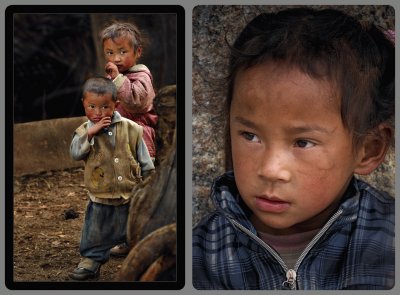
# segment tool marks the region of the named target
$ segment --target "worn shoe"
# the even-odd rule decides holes
[[[120,257],[124,257],[128,255],[130,251],[130,248],[127,243],[122,243],[120,244],[115,246],[110,250],[110,254],[111,256]]]
[[[70,278],[76,280],[82,281],[90,279],[95,279],[99,277],[101,264],[88,258],[84,258],[79,264],[69,275]]]

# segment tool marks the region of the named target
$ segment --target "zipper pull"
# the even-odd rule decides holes
[[[296,288],[296,271],[292,269],[290,269],[286,272],[286,276],[287,280],[282,283],[283,289],[288,290],[295,290]]]

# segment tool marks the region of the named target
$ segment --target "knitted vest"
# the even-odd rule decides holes
[[[99,198],[106,198],[110,199],[119,198],[123,195],[129,195],[133,187],[141,181],[141,169],[136,157],[136,148],[138,143],[142,137],[143,129],[140,125],[122,118],[122,121],[115,123],[115,147],[113,147],[109,139],[109,134],[101,132],[97,134],[88,156],[85,161],[84,182],[86,187],[92,196]],[[86,134],[87,130],[87,122],[79,127],[76,131],[78,135]]]

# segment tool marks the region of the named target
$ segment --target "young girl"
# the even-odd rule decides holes
[[[155,161],[156,152],[155,139],[155,128],[157,123],[158,117],[154,110],[153,103],[155,95],[152,83],[152,76],[149,69],[143,64],[137,64],[138,59],[142,56],[142,40],[140,31],[133,23],[115,23],[103,29],[102,38],[103,50],[107,61],[105,68],[108,78],[112,79],[118,90],[117,97],[120,102],[116,110],[124,117],[134,121],[143,127],[143,138],[145,142],[152,160]],[[111,255],[116,256],[126,256],[130,250],[126,242],[114,247],[111,251]]]
[[[145,65],[137,63],[142,53],[142,40],[140,31],[134,24],[128,23],[114,23],[104,29],[101,35],[102,39],[103,49],[107,62],[105,66],[105,70],[109,78],[112,79],[118,90],[117,97],[121,104],[116,108],[122,116],[132,120],[144,127],[143,137],[153,161],[156,155],[155,138],[155,128],[158,118],[153,107],[153,102],[155,95],[152,83],[153,79],[149,69]]]
[[[229,117],[229,140],[233,169],[216,179],[211,194],[216,210],[201,220],[193,230],[193,284],[196,289],[389,289],[394,286],[394,198],[355,178],[355,174],[369,174],[382,163],[393,136],[394,100],[394,46],[386,34],[373,25],[365,26],[346,14],[330,9],[317,11],[305,8],[295,8],[273,14],[265,13],[258,16],[247,25],[235,41],[231,51],[227,106]]]

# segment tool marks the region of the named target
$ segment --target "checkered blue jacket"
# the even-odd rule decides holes
[[[213,186],[211,195],[217,210],[202,219],[193,229],[193,284],[196,289],[288,289],[319,290],[352,289],[391,289],[394,285],[395,273],[394,226],[395,220],[394,216],[395,210],[394,198],[375,189],[363,181],[353,179],[337,211],[313,239],[301,255],[293,269],[289,269],[276,251],[258,237],[255,229],[248,219],[250,213],[239,196],[232,171],[217,178]]]

